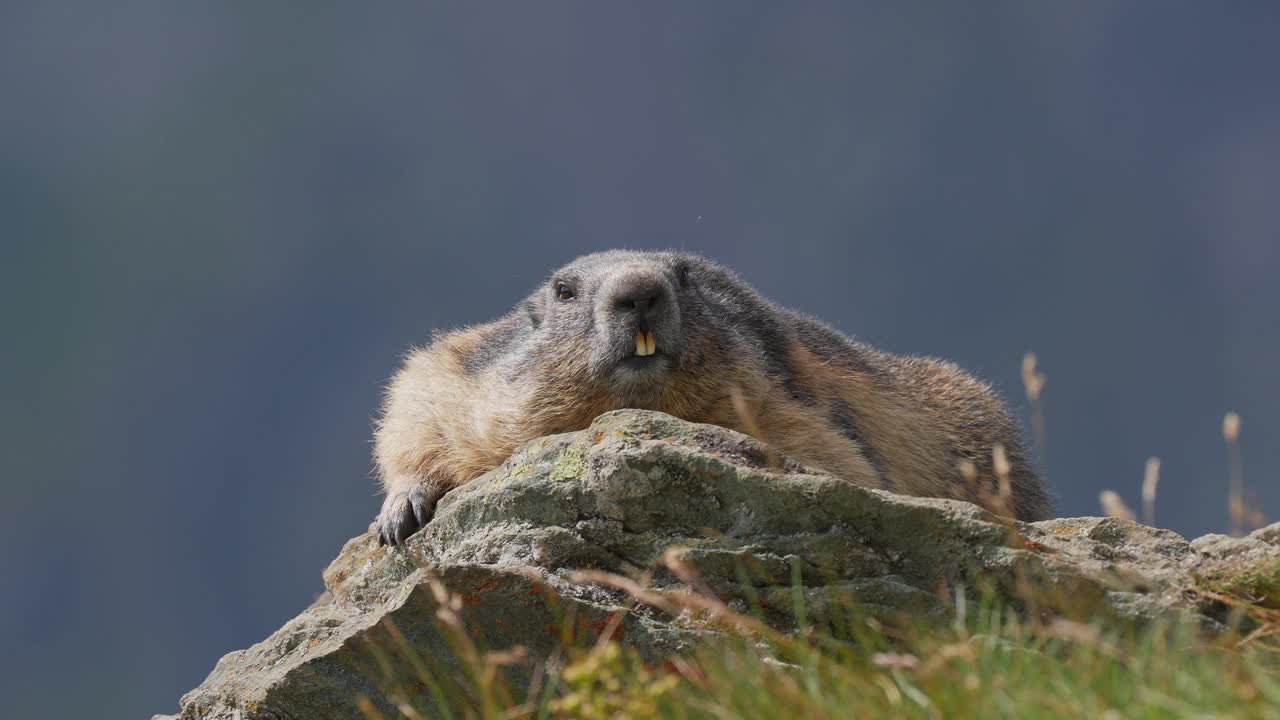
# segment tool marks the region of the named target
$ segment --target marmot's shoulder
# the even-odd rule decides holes
[[[512,311],[498,320],[452,332],[437,339],[438,343],[457,358],[465,372],[473,375],[493,366],[519,348],[521,340],[527,338],[529,331],[529,319],[517,311]]]

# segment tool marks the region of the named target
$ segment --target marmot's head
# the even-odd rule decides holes
[[[672,252],[610,251],[584,256],[553,272],[541,287],[524,302],[534,328],[539,364],[560,363],[556,375],[570,376],[607,394],[612,404],[655,408],[677,383],[686,394],[694,385],[706,387],[709,376],[728,363],[730,349],[739,344],[732,337],[736,322],[732,315],[748,298],[734,295],[755,294],[730,272],[697,256]]]

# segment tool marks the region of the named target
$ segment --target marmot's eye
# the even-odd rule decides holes
[[[562,301],[566,301],[574,299],[576,295],[572,288],[563,283],[557,283],[556,288],[557,298]]]

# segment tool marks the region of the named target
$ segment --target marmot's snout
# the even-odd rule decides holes
[[[628,264],[609,272],[600,284],[595,306],[596,332],[602,334],[605,346],[614,348],[611,363],[603,369],[611,381],[614,391],[634,404],[643,404],[646,397],[659,390],[662,380],[685,346],[684,332],[680,326],[680,303],[666,269],[659,265]]]
[[[662,324],[663,335],[669,335],[670,330],[667,310],[672,301],[670,289],[660,274],[644,270],[633,270],[613,278],[605,288],[605,302],[609,304],[614,323],[634,339],[634,357],[647,357],[656,354],[658,337],[655,331]]]
[[[607,319],[606,332],[628,351],[626,355],[630,364],[646,364],[644,359],[659,355],[670,355],[681,345],[678,308],[674,288],[662,272],[655,268],[631,267],[622,269],[608,278],[601,288],[598,312]]]

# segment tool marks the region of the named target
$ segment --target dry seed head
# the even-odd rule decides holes
[[[1243,497],[1238,494],[1233,493],[1229,499],[1229,509],[1234,520],[1242,520],[1246,515],[1246,511]]]
[[[755,414],[749,406],[741,387],[735,384],[729,389],[730,397],[734,409],[740,420],[753,436],[758,437],[758,425]]]
[[[1239,415],[1234,412],[1228,412],[1223,418],[1223,435],[1227,445],[1229,468],[1229,492],[1228,507],[1231,525],[1230,535],[1238,537],[1244,534],[1247,521],[1247,511],[1245,505],[1243,476],[1240,452],[1238,440],[1241,422]]]
[[[445,607],[438,607],[434,616],[441,622],[453,628],[461,628],[462,624],[461,620],[456,613],[449,610]]]
[[[1238,440],[1241,424],[1240,416],[1235,411],[1226,413],[1223,419],[1223,435],[1225,440],[1229,443],[1234,443]]]
[[[1045,629],[1045,634],[1051,637],[1066,639],[1091,647],[1096,646],[1101,639],[1101,631],[1098,626],[1060,618],[1053,618]]]
[[[1008,507],[1008,501],[1012,494],[1010,475],[1011,466],[1005,450],[1002,444],[997,443],[992,447],[993,468],[998,484],[998,494],[1005,511]]]
[[[449,601],[449,592],[442,582],[433,575],[428,578],[428,585],[435,601],[438,605],[447,606]]]
[[[1029,352],[1024,355],[1022,363],[1022,379],[1028,399],[1034,402],[1038,400],[1047,380],[1045,375],[1037,371],[1037,358],[1034,352]]]
[[[997,443],[992,446],[993,470],[997,476],[1008,476],[1011,470],[1011,466],[1004,448],[1002,444]]]
[[[913,670],[919,666],[919,658],[911,654],[889,653],[875,653],[872,657],[872,663],[878,667],[906,670]]]
[[[1154,509],[1158,483],[1159,479],[1160,461],[1159,457],[1151,457],[1146,462],[1142,490],[1144,522],[1149,525],[1154,525]]]
[[[1142,491],[1144,502],[1153,502],[1156,496],[1161,460],[1157,457],[1153,456],[1146,461]]]
[[[501,651],[491,651],[485,654],[484,658],[486,665],[497,666],[504,666],[518,664],[524,661],[527,656],[527,649],[522,645],[515,645],[507,650]]]
[[[397,705],[397,709],[402,713],[407,720],[425,720],[424,716],[406,702],[399,702]]]
[[[1134,521],[1135,517],[1133,513],[1123,501],[1120,495],[1110,490],[1103,490],[1098,497],[1104,514],[1110,517]]]

